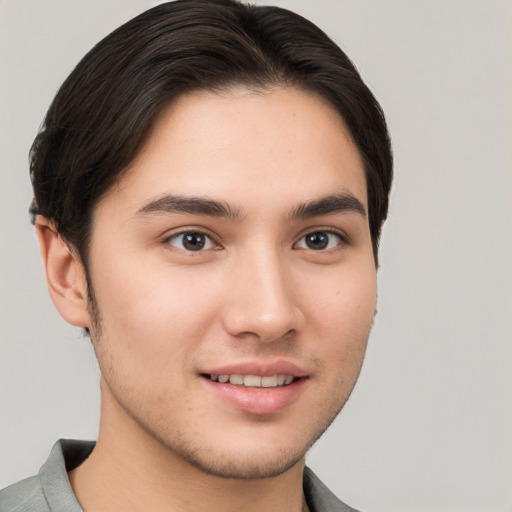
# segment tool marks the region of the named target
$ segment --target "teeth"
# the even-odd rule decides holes
[[[273,375],[275,376],[265,377],[261,378],[261,386],[264,387],[276,387],[278,382],[278,378],[277,375]]]
[[[234,374],[229,377],[229,382],[232,384],[236,385],[240,385],[244,384],[244,376],[242,375],[238,375]]]
[[[262,383],[262,378],[258,376],[250,375],[246,375],[243,380],[243,382],[245,386],[254,387],[261,387]]]
[[[279,387],[291,384],[294,380],[294,376],[281,374],[277,375],[269,376],[244,375],[236,374],[231,375],[223,374],[219,375],[215,374],[211,374],[209,378],[213,381],[217,381],[220,383],[226,383],[228,382],[234,385],[243,385],[247,387],[265,387],[263,388]]]

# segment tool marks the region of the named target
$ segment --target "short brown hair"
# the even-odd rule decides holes
[[[75,247],[87,269],[87,254],[94,206],[137,154],[157,116],[169,102],[181,95],[194,90],[219,90],[236,84],[258,89],[291,85],[318,94],[329,102],[343,118],[364,161],[367,187],[370,230],[376,262],[381,228],[387,215],[389,194],[392,178],[392,156],[390,140],[382,110],[345,53],[320,29],[299,15],[278,7],[246,5],[234,0],[179,0],[154,7],[121,26],[96,45],[79,63],[58,91],[31,149],[31,175],[34,191],[31,214],[40,214],[53,221],[60,234]]]

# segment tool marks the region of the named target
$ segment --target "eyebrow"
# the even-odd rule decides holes
[[[165,195],[147,203],[136,212],[136,216],[141,216],[149,214],[181,213],[195,215],[203,215],[219,217],[225,217],[236,220],[240,219],[241,216],[239,211],[234,209],[227,203],[200,197],[172,195]]]
[[[136,216],[155,214],[182,213],[192,215],[202,215],[227,218],[239,221],[242,217],[240,210],[231,207],[228,203],[201,197],[172,195],[167,194],[149,202],[143,206],[136,212]],[[343,212],[355,212],[366,218],[366,210],[362,203],[353,195],[345,193],[331,195],[303,203],[294,208],[288,217],[293,220],[304,219]]]
[[[354,212],[359,214],[363,217],[366,217],[366,210],[362,203],[353,195],[345,193],[331,195],[301,204],[291,212],[291,219],[305,219],[324,215],[328,215],[343,212]]]

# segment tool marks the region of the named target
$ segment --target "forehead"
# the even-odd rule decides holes
[[[162,111],[155,122],[142,149],[126,170],[119,182],[100,203],[107,201],[113,196],[117,196],[117,203],[134,211],[143,206],[143,202],[162,194],[203,196],[230,202],[243,208],[262,207],[264,196],[283,205],[308,201],[313,197],[331,194],[335,192],[349,192],[366,205],[366,185],[361,157],[340,115],[324,100],[317,95],[293,88],[278,88],[257,92],[240,87],[219,93],[201,91],[183,95]]]

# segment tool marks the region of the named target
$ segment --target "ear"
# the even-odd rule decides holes
[[[63,318],[70,324],[81,327],[90,327],[90,317],[88,312],[87,285],[84,268],[78,255],[68,247],[56,230],[54,225],[44,217],[37,215],[35,223],[36,230],[43,262],[46,274],[46,278],[50,296],[55,306]]]

